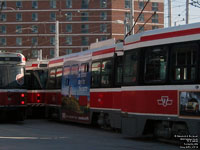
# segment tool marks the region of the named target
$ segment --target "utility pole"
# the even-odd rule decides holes
[[[168,27],[171,27],[172,18],[171,13],[172,13],[171,10],[172,12],[171,7],[171,0],[168,0]]]
[[[190,23],[189,22],[189,0],[186,0],[186,24]]]
[[[55,29],[56,27],[55,41],[55,48],[54,57],[59,57],[59,21],[56,21],[56,25]]]

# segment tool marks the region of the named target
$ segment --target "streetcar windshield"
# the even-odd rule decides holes
[[[29,87],[28,85],[28,89],[44,89],[46,86],[46,84],[48,76],[48,70],[27,70],[26,73],[26,77]]]
[[[0,86],[1,90],[3,88],[7,88],[11,89],[16,88],[20,88],[24,87],[24,68],[23,66],[9,65],[2,65],[4,66],[0,66]]]

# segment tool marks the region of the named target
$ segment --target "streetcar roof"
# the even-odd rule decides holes
[[[143,47],[150,46],[166,44],[182,42],[194,40],[199,40],[200,38],[200,23],[192,23],[194,24],[190,24],[173,27],[167,28],[158,29],[154,30],[147,31],[132,35],[127,37],[124,42],[124,50],[128,50],[130,49]]]
[[[24,56],[25,55],[23,55],[20,53],[3,52],[0,52],[0,64],[6,64],[4,63],[9,64],[18,64],[25,65],[26,60]]]

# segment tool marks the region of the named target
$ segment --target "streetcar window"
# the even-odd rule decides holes
[[[8,86],[11,88],[15,88],[24,86],[24,68],[20,66],[9,66],[8,69],[8,75],[9,73],[8,80]]]
[[[122,72],[123,74],[122,68],[123,60],[122,62],[123,57],[122,56],[118,57],[120,56],[116,57],[116,63],[115,78],[115,84],[118,85],[122,83]]]
[[[71,74],[74,75],[78,75],[79,68],[78,65],[72,65],[71,68]]]
[[[81,64],[81,68],[80,69],[81,73],[85,72],[89,72],[89,64],[87,63],[88,64],[85,63],[83,64]]]
[[[71,69],[70,66],[64,66],[63,75],[63,85],[65,86],[69,86],[69,77]]]
[[[8,80],[7,82],[8,79],[6,78],[8,77],[7,73],[8,75],[7,68],[6,66],[0,66],[0,88],[4,88],[7,86]]]
[[[136,83],[137,79],[137,75],[138,59],[137,61],[138,53],[135,51],[130,53],[125,53],[124,60],[124,69],[123,80],[124,84],[129,84]]]
[[[40,78],[37,71],[33,71],[31,78],[32,82],[32,88],[35,89],[41,89],[42,87],[41,82],[40,84],[40,79],[38,78]]]
[[[101,70],[101,86],[104,87],[111,86],[111,84],[112,78],[111,80],[112,76],[112,61],[110,60],[104,60],[106,61],[102,61]]]
[[[177,45],[172,48],[172,67],[171,65],[172,71],[172,76],[171,76],[173,81],[192,81],[196,80],[197,60],[197,54],[198,46],[194,44],[186,44],[184,45]]]
[[[168,55],[167,50],[160,48],[153,48],[155,49],[148,50],[146,51],[145,56],[145,67],[144,78],[145,82],[162,82],[166,80],[166,78],[167,70],[166,72],[167,66],[167,57]]]
[[[38,72],[37,70],[40,81],[42,89],[44,89],[46,87],[48,75],[48,70],[38,70]]]
[[[93,63],[92,64],[92,75],[91,86],[94,87],[99,87],[100,81],[100,76],[101,62],[95,62]]]
[[[61,89],[62,77],[62,68],[57,68],[56,75],[56,87],[57,89]]]
[[[56,83],[55,79],[55,75],[56,73],[55,69],[51,69],[49,73],[49,77],[47,85],[48,90],[49,89],[54,89],[55,87],[55,83]]]

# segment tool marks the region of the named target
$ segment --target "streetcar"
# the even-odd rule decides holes
[[[48,78],[47,80],[45,92],[46,92],[45,97],[45,103],[46,107],[45,112],[45,117],[49,119],[55,119],[60,120],[61,99],[61,89],[62,71],[63,65],[65,56],[61,56],[61,57],[54,58],[50,60],[49,59],[48,66]]]
[[[115,129],[120,129],[124,135],[135,137],[139,137],[151,135],[164,138],[173,139],[179,135],[183,135],[200,136],[200,115],[199,111],[192,111],[188,111],[189,105],[195,105],[196,109],[199,104],[197,104],[200,98],[200,76],[199,68],[200,62],[199,58],[200,52],[200,23],[186,25],[149,31],[129,36],[121,43],[111,42],[100,42],[92,45],[89,50],[64,56],[53,60],[52,63],[59,63],[59,72],[50,67],[50,79],[49,83],[53,83],[51,87],[59,86],[58,98],[54,98],[54,110],[50,106],[46,114],[50,118],[54,118],[64,121],[70,121],[90,124],[94,123],[104,127],[109,127]],[[198,99],[196,103],[190,101],[191,98]],[[55,80],[57,75],[60,81]]]
[[[48,65],[48,61],[46,60],[31,60],[26,63],[26,71],[25,75],[27,82],[27,117],[38,117],[40,118],[45,116],[45,91],[47,80],[48,75],[48,71],[47,67]]]
[[[25,58],[22,54],[18,53],[10,53],[0,52],[0,118],[3,120],[11,119],[12,120],[23,121],[26,117],[26,99],[27,93],[24,75],[25,73]]]

